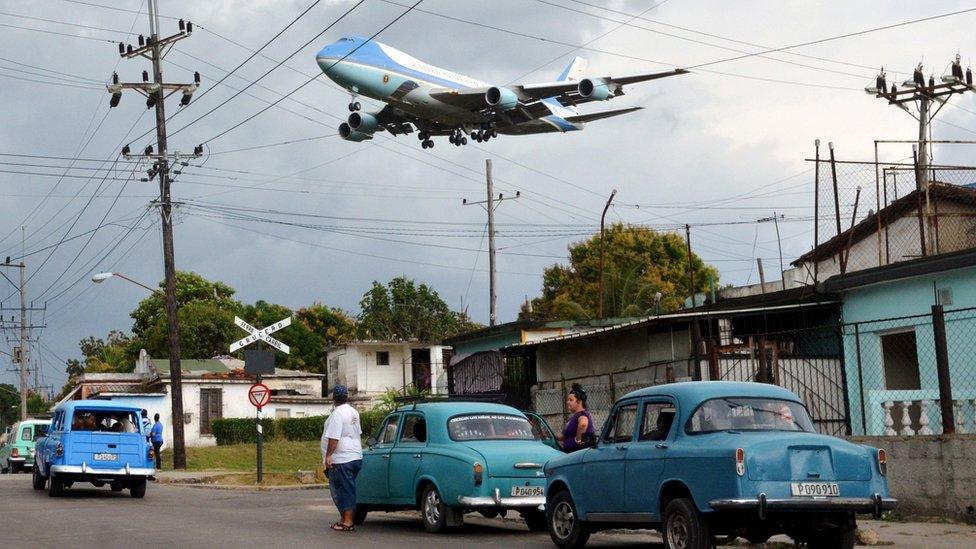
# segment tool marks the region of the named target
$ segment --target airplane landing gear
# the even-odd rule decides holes
[[[348,106],[349,112],[353,112],[361,110],[361,104],[357,101],[352,101]]]
[[[434,143],[431,139],[426,139],[421,142],[423,150],[424,149],[432,148],[434,147]]]
[[[461,146],[467,144],[467,138],[463,134],[461,129],[457,129],[451,134],[449,138],[450,142],[456,146]]]

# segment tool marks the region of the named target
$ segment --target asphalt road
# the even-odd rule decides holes
[[[296,490],[260,492],[150,484],[145,500],[130,499],[127,491],[117,493],[80,484],[68,490],[63,498],[50,498],[46,492],[33,492],[29,475],[1,475],[0,480],[0,538],[4,547],[100,548],[168,546],[202,548],[248,547],[263,548],[335,547],[352,548],[415,544],[425,549],[440,547],[503,547],[554,548],[546,533],[531,533],[518,521],[466,516],[466,526],[447,535],[427,535],[416,513],[375,513],[354,533],[331,532],[327,527],[338,519],[327,490]],[[928,524],[871,523],[871,527],[881,531],[882,539],[901,547],[971,547],[976,545],[976,529],[960,525]],[[657,535],[640,533],[603,533],[593,536],[588,547],[663,548]]]

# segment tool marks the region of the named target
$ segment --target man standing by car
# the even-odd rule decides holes
[[[155,466],[157,470],[162,470],[161,448],[163,444],[163,425],[160,420],[160,416],[157,412],[154,416],[155,422],[151,429],[150,439],[153,446],[155,459]]]
[[[329,480],[331,494],[334,502],[340,513],[340,520],[331,526],[332,530],[347,532],[354,531],[354,523],[356,500],[356,478],[362,466],[363,453],[361,443],[361,429],[359,413],[348,402],[348,388],[337,383],[332,392],[335,408],[325,423],[321,443],[324,464]]]

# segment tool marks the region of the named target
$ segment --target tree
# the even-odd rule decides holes
[[[604,317],[619,317],[648,315],[656,312],[655,293],[661,292],[660,308],[662,312],[673,311],[679,308],[688,294],[689,282],[688,255],[685,241],[678,234],[660,233],[648,228],[630,226],[618,223],[606,228],[604,238],[605,261],[604,272]],[[599,290],[599,261],[600,235],[596,234],[586,240],[572,244],[569,248],[569,266],[554,265],[544,270],[542,296],[532,301],[532,315],[523,307],[523,318],[564,319],[590,318],[597,315]],[[718,281],[718,270],[706,264],[696,255],[692,253],[691,264],[695,272],[696,291],[708,289],[710,277],[714,283]]]
[[[358,335],[363,338],[401,340],[414,339],[422,341],[439,341],[444,338],[459,333],[463,326],[461,315],[451,310],[434,289],[423,283],[418,284],[404,277],[397,277],[385,285],[375,281],[370,289],[364,295],[360,303],[362,313],[358,322]]]
[[[320,337],[309,328],[305,323],[294,320],[289,326],[277,332],[272,336],[290,345],[291,351],[289,355],[277,354],[276,359],[276,367],[317,372],[325,372],[324,363],[324,350]],[[294,316],[290,308],[280,305],[268,303],[260,300],[253,305],[247,305],[242,308],[241,317],[249,323],[259,328],[268,326],[285,318]]]
[[[134,368],[134,355],[132,347],[133,339],[119,331],[113,330],[108,333],[107,341],[91,336],[80,341],[79,347],[84,357],[84,367],[77,361],[69,361],[67,370],[69,374],[69,379],[79,374],[77,370],[80,366],[86,372],[104,373],[109,372],[131,372]]]
[[[356,336],[356,321],[346,312],[338,308],[331,308],[315,301],[311,306],[299,309],[294,316],[320,338],[323,349],[353,340]]]
[[[0,434],[6,428],[19,420],[19,404],[20,400],[19,391],[16,387],[10,384],[0,384]]]

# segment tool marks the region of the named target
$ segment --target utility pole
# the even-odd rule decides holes
[[[143,157],[152,162],[152,167],[148,172],[149,178],[158,177],[160,192],[159,205],[161,217],[165,281],[165,299],[167,318],[167,329],[170,369],[173,442],[173,469],[186,469],[186,462],[183,413],[181,361],[176,295],[176,275],[173,236],[170,164],[166,130],[165,99],[177,91],[182,92],[181,106],[188,105],[201,80],[198,72],[194,74],[194,82],[190,84],[165,83],[162,74],[162,59],[175,42],[191,36],[193,28],[192,23],[179,20],[179,33],[163,38],[159,38],[158,0],[148,0],[150,35],[147,39],[139,35],[139,48],[119,43],[119,54],[125,58],[145,57],[152,62],[153,78],[149,83],[148,73],[143,71],[143,83],[120,83],[117,74],[113,75],[113,83],[106,86],[111,94],[110,108],[118,105],[123,89],[131,89],[139,92],[147,97],[146,107],[155,109],[158,153],[154,154],[152,146],[147,147],[143,155],[131,155],[129,145],[124,146],[122,153],[126,158]],[[202,146],[196,146],[193,156],[201,156]],[[172,156],[175,163],[183,156],[178,153]]]
[[[29,347],[30,347],[29,330],[42,327],[30,325],[28,318],[28,311],[39,310],[32,307],[28,307],[26,293],[26,265],[22,260],[18,263],[13,263],[9,256],[0,267],[14,267],[19,269],[19,284],[14,282],[5,273],[1,275],[17,289],[20,295],[20,308],[11,309],[0,306],[0,320],[5,311],[19,311],[19,322],[15,324],[19,329],[18,340],[18,346],[13,349],[12,362],[18,365],[17,371],[19,375],[20,389],[20,412],[21,420],[27,419],[28,412],[27,407],[27,397],[30,389],[29,382],[30,356]],[[7,329],[6,324],[2,328]]]
[[[686,243],[688,258],[688,265],[690,281],[690,288],[691,304],[692,308],[696,308],[696,291],[695,276],[692,252],[690,241],[690,224],[685,224],[686,234]]]
[[[911,79],[902,83],[903,89],[899,90],[895,82],[888,87],[884,67],[876,78],[875,86],[865,88],[865,93],[887,100],[889,104],[901,108],[919,122],[915,168],[918,192],[926,194],[926,207],[922,217],[929,217],[928,191],[930,183],[928,173],[931,161],[930,140],[931,122],[948,102],[951,95],[975,91],[971,68],[962,69],[961,56],[957,54],[951,64],[951,73],[942,76],[938,84],[932,74],[926,83],[922,62],[918,64]],[[932,221],[919,218],[920,228]],[[927,255],[928,251],[923,245],[922,256]],[[907,105],[915,104],[915,111],[910,110]],[[933,112],[933,101],[940,104]],[[935,239],[929,238],[931,244]]]
[[[601,215],[600,230],[599,257],[599,273],[598,296],[598,306],[597,315],[600,319],[604,318],[604,264],[605,258],[604,235],[605,216],[618,190],[613,189],[606,203]]]
[[[781,280],[781,285],[783,290],[786,290],[785,276],[783,275],[784,271],[783,259],[780,234],[778,226],[778,219],[785,216],[781,215],[777,215],[774,211],[773,216],[757,220],[757,223],[762,223],[770,221],[774,222],[777,239],[779,254],[779,260]]]
[[[500,203],[506,200],[516,199],[520,197],[520,191],[517,191],[515,197],[505,197],[501,192],[496,199],[494,196],[491,159],[486,159],[486,174],[487,196],[485,201],[470,202],[466,199],[462,199],[462,205],[480,205],[487,211],[488,223],[487,232],[489,244],[489,304],[490,308],[489,319],[489,325],[493,326],[497,323],[496,302],[496,270],[495,245],[494,212]]]

